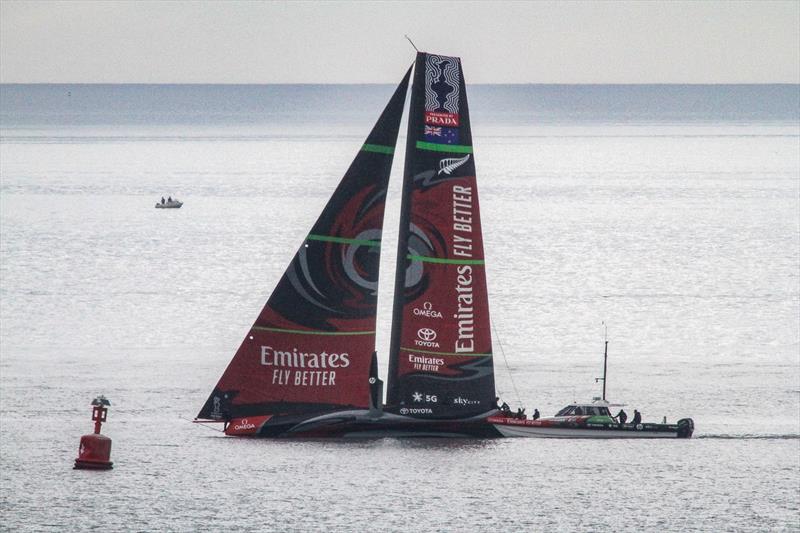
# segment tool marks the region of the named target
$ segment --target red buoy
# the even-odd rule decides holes
[[[102,395],[94,399],[91,403],[93,407],[92,420],[95,422],[94,433],[85,435],[81,437],[79,449],[79,455],[75,462],[74,469],[89,469],[100,470],[111,469],[113,464],[110,460],[111,443],[111,439],[105,436],[100,434],[101,424],[106,421],[107,415],[107,406],[111,403]]]

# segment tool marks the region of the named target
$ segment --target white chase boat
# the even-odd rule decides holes
[[[617,419],[610,412],[612,405],[620,408],[623,404],[610,404],[606,399],[606,388],[608,343],[605,339],[603,377],[595,380],[603,382],[602,397],[595,397],[591,403],[572,403],[557,412],[555,416],[533,420],[514,416],[509,411],[501,412],[487,419],[503,437],[587,438],[599,439],[616,438],[690,438],[694,430],[694,421],[690,418],[681,419],[675,424],[666,424],[666,416],[663,423],[646,423],[641,421],[640,416],[635,416],[631,423],[625,423],[627,415],[623,418]]]
[[[489,422],[505,437],[591,438],[597,439],[610,438],[690,438],[694,429],[694,424],[691,418],[680,419],[676,424],[636,422],[636,423],[620,423],[612,417],[610,410],[611,404],[604,400],[598,398],[589,403],[572,403],[563,408],[554,416],[533,420],[509,417],[501,414],[489,417]]]

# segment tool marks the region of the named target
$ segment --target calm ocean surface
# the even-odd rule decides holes
[[[497,382],[503,400],[551,415],[568,402],[599,394],[605,320],[609,339],[609,398],[642,411],[645,420],[695,418],[695,438],[687,441],[465,440],[270,441],[233,439],[191,422],[393,91],[389,86],[206,86],[4,85],[0,87],[0,530],[17,531],[316,531],[800,531],[800,88],[794,86],[468,86],[485,239]],[[89,401],[102,392],[113,402],[103,433],[113,438],[112,472],[72,471],[80,436],[91,431]],[[385,376],[402,157],[395,160],[385,225],[378,347]],[[181,210],[154,210],[162,194],[186,201]]]

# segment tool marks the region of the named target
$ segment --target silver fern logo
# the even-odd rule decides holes
[[[450,176],[452,172],[463,165],[469,160],[470,154],[468,154],[462,158],[445,158],[439,161],[439,171],[437,175],[441,175],[443,173]]]

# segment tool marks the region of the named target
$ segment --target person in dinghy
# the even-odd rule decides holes
[[[155,205],[156,208],[164,209],[167,208],[179,208],[184,204],[179,199],[173,199],[170,195],[166,201],[162,195],[160,203],[158,201]]]

